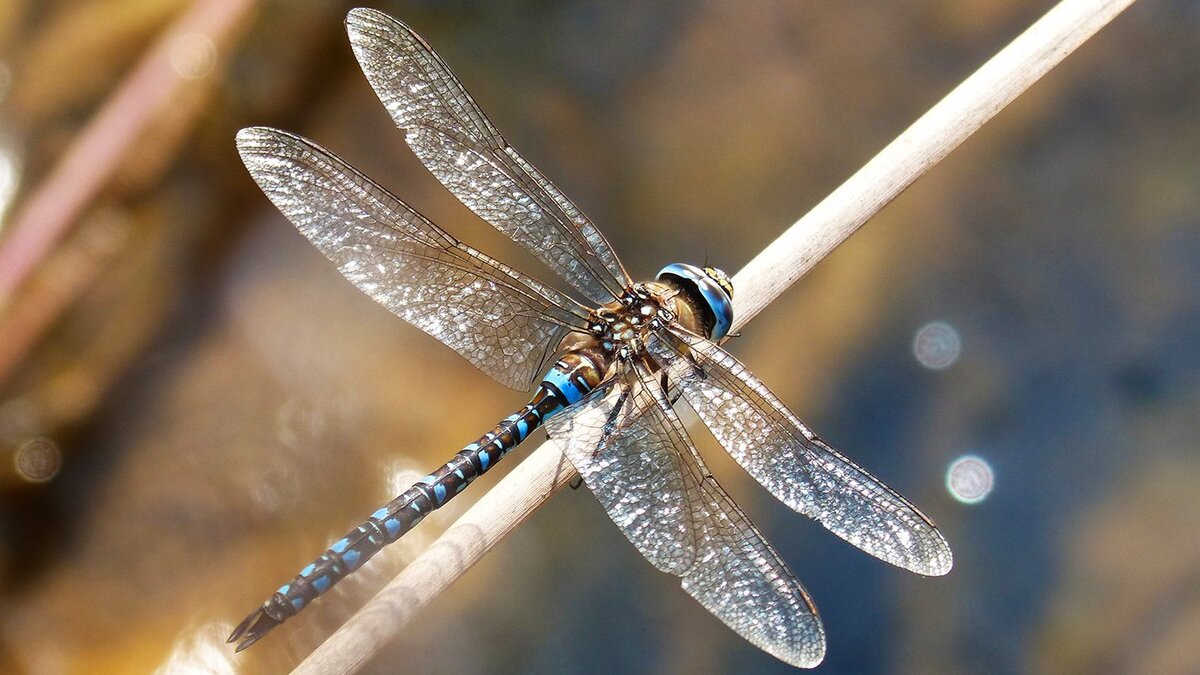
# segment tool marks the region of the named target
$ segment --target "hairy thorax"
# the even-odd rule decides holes
[[[636,284],[624,292],[621,297],[593,311],[589,321],[589,333],[573,332],[565,338],[560,348],[566,360],[586,368],[590,365],[596,369],[586,377],[594,385],[609,378],[619,361],[645,358],[647,340],[653,332],[672,322],[698,335],[707,335],[712,321],[699,298],[694,298],[679,284],[670,279]]]

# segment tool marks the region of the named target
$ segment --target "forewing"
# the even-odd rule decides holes
[[[952,567],[952,552],[933,522],[909,501],[819,439],[740,362],[712,342],[682,331],[675,331],[651,342],[653,356],[666,364],[687,401],[733,458],[771,493],[793,509],[811,517],[848,542],[881,559],[922,575],[942,575]]]
[[[664,429],[656,422],[653,400],[638,382],[631,378],[619,378],[606,388],[595,390],[584,400],[546,420],[547,431],[562,447],[565,454],[621,531],[656,568],[680,576],[691,568],[695,559],[696,535],[692,506],[699,498],[699,481],[680,453],[680,438],[670,429]]]
[[[571,299],[464,245],[339,158],[310,141],[282,131],[258,127],[241,130],[236,140],[243,162],[266,195],[324,255],[334,262],[345,277],[393,313],[449,346],[499,382],[516,389],[527,389],[554,353],[565,334],[584,323]]]
[[[352,47],[366,76],[397,125],[407,131],[406,140],[419,159],[464,205],[543,261],[562,278],[598,305],[606,302],[631,283],[607,241],[589,219],[547,179],[516,152],[499,133],[441,59],[406,25],[380,12],[362,8],[351,10],[346,21]]]

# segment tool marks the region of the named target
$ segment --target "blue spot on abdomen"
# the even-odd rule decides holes
[[[556,367],[550,370],[547,374],[543,382],[551,385],[559,392],[568,405],[573,404],[581,400],[586,392],[582,391],[571,379],[568,373],[563,371]]]

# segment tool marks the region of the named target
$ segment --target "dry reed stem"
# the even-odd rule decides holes
[[[1134,0],[1064,0],[962,83],[743,268],[733,280],[739,290],[735,329],[744,325],[916,179],[1129,5]],[[395,636],[407,620],[426,606],[572,477],[575,473],[554,442],[547,440],[490,491],[296,668],[294,674],[354,673]]]
[[[164,33],[85,126],[60,160],[16,212],[0,246],[0,315],[5,311],[19,288],[65,234],[115,173],[143,132],[169,108],[183,88],[194,85],[194,76],[177,68],[180,59],[188,56],[184,50],[202,40],[219,50],[256,4],[256,0],[197,0]]]

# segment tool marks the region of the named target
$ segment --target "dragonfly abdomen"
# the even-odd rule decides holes
[[[294,615],[389,544],[400,538],[428,515],[458,494],[524,440],[548,418],[581,399],[599,383],[601,375],[593,359],[584,354],[569,352],[548,372],[530,403],[500,422],[491,430],[458,452],[448,462],[410,487],[333,545],[275,593],[233,631],[228,641],[242,640],[237,651],[247,648],[274,627]]]

